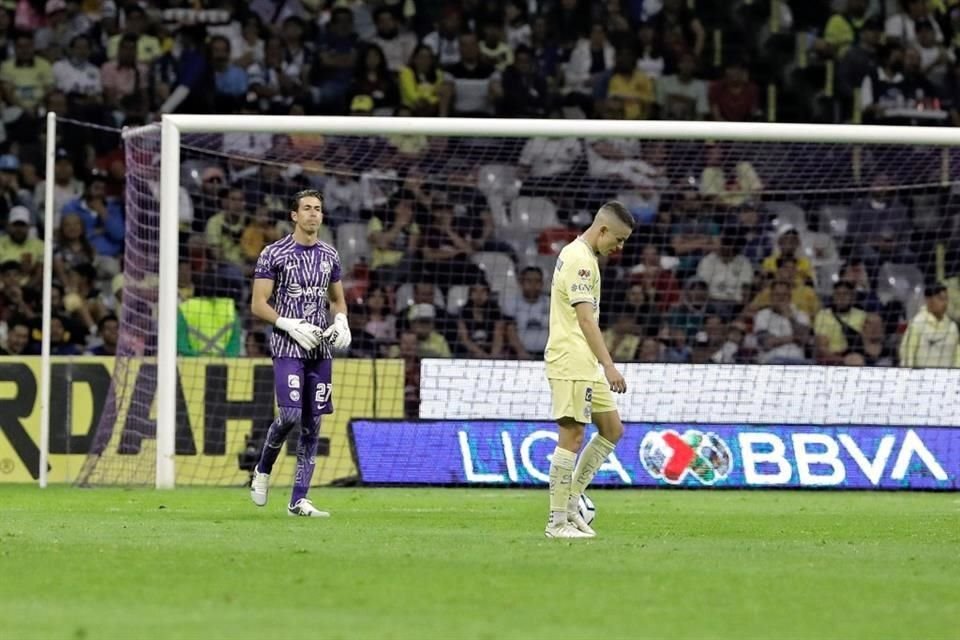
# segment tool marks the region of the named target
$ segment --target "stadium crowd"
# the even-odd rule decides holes
[[[324,192],[327,239],[341,251],[354,335],[351,355],[406,358],[413,390],[419,357],[537,358],[545,347],[552,258],[606,198],[622,198],[639,224],[624,253],[603,262],[605,338],[617,361],[715,363],[810,363],[883,366],[960,366],[955,352],[901,359],[897,347],[915,314],[946,332],[960,317],[956,255],[958,191],[945,187],[913,189],[896,164],[875,156],[855,190],[799,189],[803,195],[784,197],[792,170],[825,165],[842,187],[854,180],[851,160],[753,153],[738,145],[592,140],[447,140],[414,136],[360,139],[227,133],[181,173],[180,353],[268,356],[267,328],[254,323],[244,302],[253,263],[261,248],[287,231],[290,195],[307,186]],[[140,2],[129,0],[19,0],[0,7],[0,346],[11,355],[38,350],[43,224],[56,228],[53,342],[54,354],[116,354],[124,278],[121,267],[130,231],[124,204],[127,175],[117,127],[151,123],[164,113],[316,114],[704,120],[765,120],[960,125],[960,3],[955,0],[807,0],[799,1],[575,0],[407,0]],[[51,110],[62,116],[54,176],[43,176],[43,116]],[[54,220],[44,220],[45,178],[54,180]],[[225,298],[237,303],[226,307],[203,302]],[[234,328],[216,337],[223,321]]]

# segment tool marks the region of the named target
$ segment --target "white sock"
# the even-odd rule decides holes
[[[588,443],[581,453],[573,475],[573,481],[571,487],[570,501],[568,508],[575,511],[580,496],[593,479],[599,469],[613,450],[617,446],[598,434]]]
[[[550,466],[549,475],[550,509],[550,526],[557,526],[567,521],[567,507],[576,457],[575,453],[557,446],[553,454]]]

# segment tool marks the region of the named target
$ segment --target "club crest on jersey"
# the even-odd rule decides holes
[[[314,302],[307,302],[304,306],[304,313],[305,317],[309,317],[315,315],[317,312],[317,304]]]
[[[326,274],[330,273],[332,269],[332,264],[326,260],[321,261],[319,266],[321,273]]]
[[[300,392],[296,390],[292,390],[291,392],[290,390],[289,396],[290,400],[294,402],[298,402],[301,398],[301,396]]]
[[[292,298],[299,298],[303,294],[303,290],[300,284],[292,282],[287,285],[286,289],[287,291],[287,295]]]
[[[589,278],[591,274],[590,270],[586,269],[579,269],[578,271],[578,275],[581,279],[585,279]]]

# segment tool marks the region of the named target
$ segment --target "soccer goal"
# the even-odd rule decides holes
[[[546,328],[533,301],[523,302],[525,291],[549,290],[556,253],[607,199],[621,199],[638,222],[626,251],[604,264],[603,322],[633,390],[620,406],[626,420],[754,423],[960,425],[960,381],[954,369],[862,368],[829,341],[854,340],[839,320],[825,338],[774,359],[753,338],[755,310],[770,304],[770,282],[788,279],[793,303],[804,308],[812,332],[818,311],[829,308],[836,282],[848,283],[885,347],[866,364],[896,365],[894,338],[923,303],[924,285],[957,276],[954,247],[960,210],[960,130],[935,128],[747,123],[166,115],[161,124],[126,131],[126,241],[119,343],[109,396],[78,482],[84,484],[241,485],[274,413],[273,378],[261,328],[247,319],[251,268],[259,248],[283,232],[295,191],[318,187],[325,196],[326,240],[338,248],[354,326],[353,357],[337,358],[334,368],[334,417],[324,423],[315,483],[332,483],[355,475],[346,422],[358,418],[541,419],[549,417],[549,399],[539,359]],[[511,321],[497,322],[485,311],[492,299]],[[748,261],[739,273],[728,256]],[[711,253],[723,264],[708,265]]]

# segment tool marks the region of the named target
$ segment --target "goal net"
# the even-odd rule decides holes
[[[906,408],[905,370],[878,377],[865,371],[844,376],[842,398],[828,388],[836,365],[899,366],[899,342],[932,284],[943,283],[957,293],[956,228],[960,220],[959,153],[927,130],[857,127],[771,126],[689,123],[442,121],[369,118],[275,118],[244,116],[179,121],[176,180],[161,184],[161,168],[170,156],[157,125],[126,133],[126,245],[119,349],[110,397],[80,481],[88,484],[153,483],[157,477],[157,427],[171,430],[176,484],[242,485],[276,410],[268,332],[249,312],[252,268],[263,246],[289,232],[292,195],[309,187],[323,192],[325,221],[320,237],[338,249],[354,341],[349,353],[333,363],[335,414],[324,419],[315,483],[324,484],[356,476],[345,426],[351,418],[549,418],[549,405],[541,390],[549,290],[558,251],[584,228],[603,201],[620,199],[636,219],[636,230],[622,253],[602,260],[601,329],[616,361],[638,363],[632,389],[647,399],[627,418],[673,420],[655,407],[668,396],[675,415],[710,415],[748,421],[795,409],[792,422],[830,421],[834,413],[817,409],[824,400],[857,407]],[[954,417],[942,398],[955,393],[956,378],[941,369],[917,382],[946,419]],[[177,220],[175,260],[161,260],[162,227],[172,213]],[[955,367],[955,356],[924,347],[934,367]],[[275,470],[280,483],[291,474],[290,446]],[[163,312],[161,299],[176,281],[175,314]],[[156,397],[166,378],[173,407]],[[954,292],[948,314],[956,319],[960,303]],[[176,352],[176,375],[162,364]],[[867,420],[854,410],[848,419]]]

